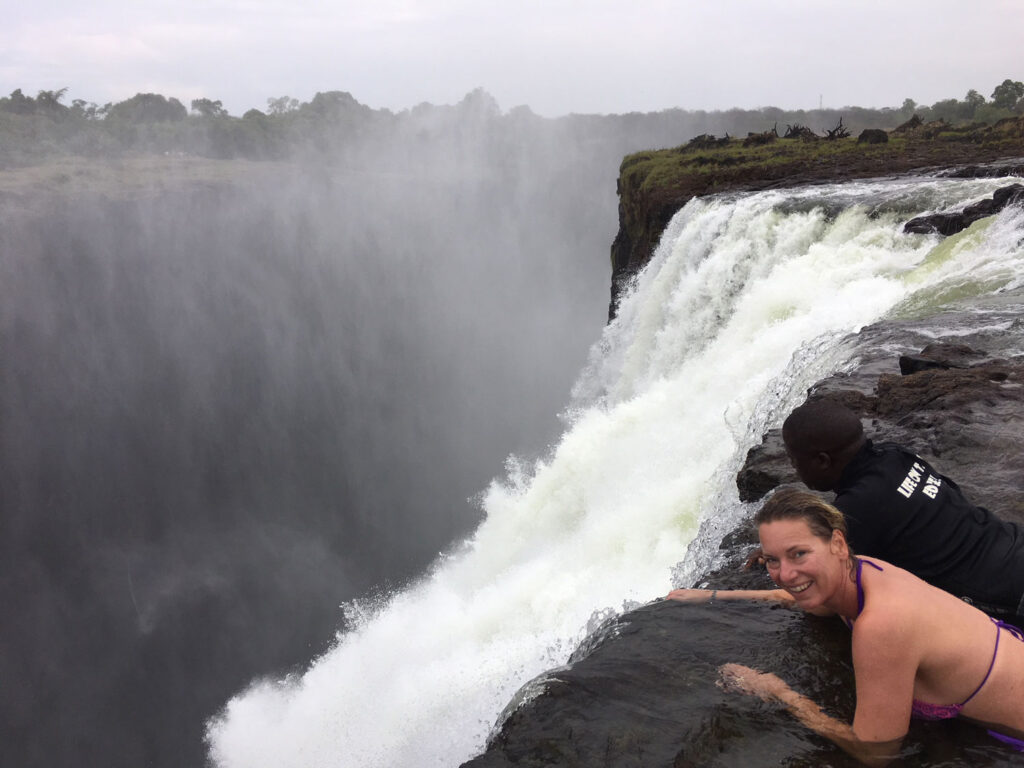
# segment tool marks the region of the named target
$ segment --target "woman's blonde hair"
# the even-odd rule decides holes
[[[847,529],[844,517],[839,510],[815,494],[796,488],[783,488],[778,490],[770,497],[756,514],[753,521],[756,526],[780,520],[804,520],[813,534],[823,540],[831,539],[833,531],[839,530],[846,539]]]

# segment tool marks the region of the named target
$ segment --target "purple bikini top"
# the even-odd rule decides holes
[[[955,718],[959,716],[964,706],[979,693],[986,683],[990,676],[998,653],[1000,634],[1000,630],[1005,629],[1018,640],[1024,641],[1024,633],[1017,627],[993,618],[990,620],[996,625],[997,630],[995,646],[990,664],[985,676],[976,689],[962,702],[958,704],[942,705],[935,704],[913,699],[911,713],[913,717],[926,720],[941,720]],[[885,570],[873,562],[858,558],[855,578],[858,602],[857,616],[864,609],[864,593],[861,581],[864,562],[880,571]],[[844,619],[852,630],[852,622],[848,619]]]
[[[914,699],[912,705],[912,716],[923,720],[939,720],[957,718],[964,706],[979,693],[990,677],[998,652],[1000,636],[1003,629],[1019,640],[1024,640],[1024,633],[1017,627],[990,617],[990,619],[997,627],[996,641],[991,661],[985,676],[977,688],[962,702],[958,704],[944,705],[933,704]]]

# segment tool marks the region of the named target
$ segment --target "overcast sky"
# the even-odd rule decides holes
[[[288,95],[307,102],[317,91],[344,90],[366,105],[398,111],[423,102],[452,105],[477,86],[491,93],[504,111],[524,103],[545,117],[567,114],[773,106],[788,108],[899,106],[906,97],[925,104],[977,90],[987,97],[1004,78],[1024,79],[1024,1],[1020,0],[624,0],[274,0],[3,0],[0,33],[0,95],[20,87],[26,94],[69,87],[66,103],[76,98],[101,104],[125,99],[139,92],[156,92],[188,102],[197,96],[218,99],[236,116],[253,107],[265,109],[268,97]]]

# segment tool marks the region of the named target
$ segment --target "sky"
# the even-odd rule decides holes
[[[987,97],[1003,79],[1024,80],[1024,0],[814,0],[355,0],[32,0],[4,0],[0,38],[0,96],[19,88],[28,95],[68,87],[65,101],[118,102],[141,92],[156,92],[188,103],[199,97],[220,100],[231,114],[240,115],[251,108],[266,109],[268,97],[288,96],[307,102],[317,91],[346,91],[366,106],[400,111],[424,102],[453,105],[478,86],[492,95],[504,111],[524,104],[543,116],[648,112],[672,108],[717,110],[771,106],[793,109],[900,106],[907,97],[926,105],[945,98],[962,98],[972,88]]]

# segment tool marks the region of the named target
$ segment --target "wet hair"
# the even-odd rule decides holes
[[[838,530],[846,537],[847,529],[844,517],[840,511],[820,497],[807,491],[791,487],[778,489],[765,503],[753,518],[755,526],[780,520],[802,520],[806,522],[812,534],[823,540],[831,539],[833,531]]]
[[[838,454],[860,446],[864,439],[863,427],[858,416],[848,408],[835,400],[823,398],[808,401],[794,410],[785,421],[782,428],[784,441],[790,446],[802,452]]]

